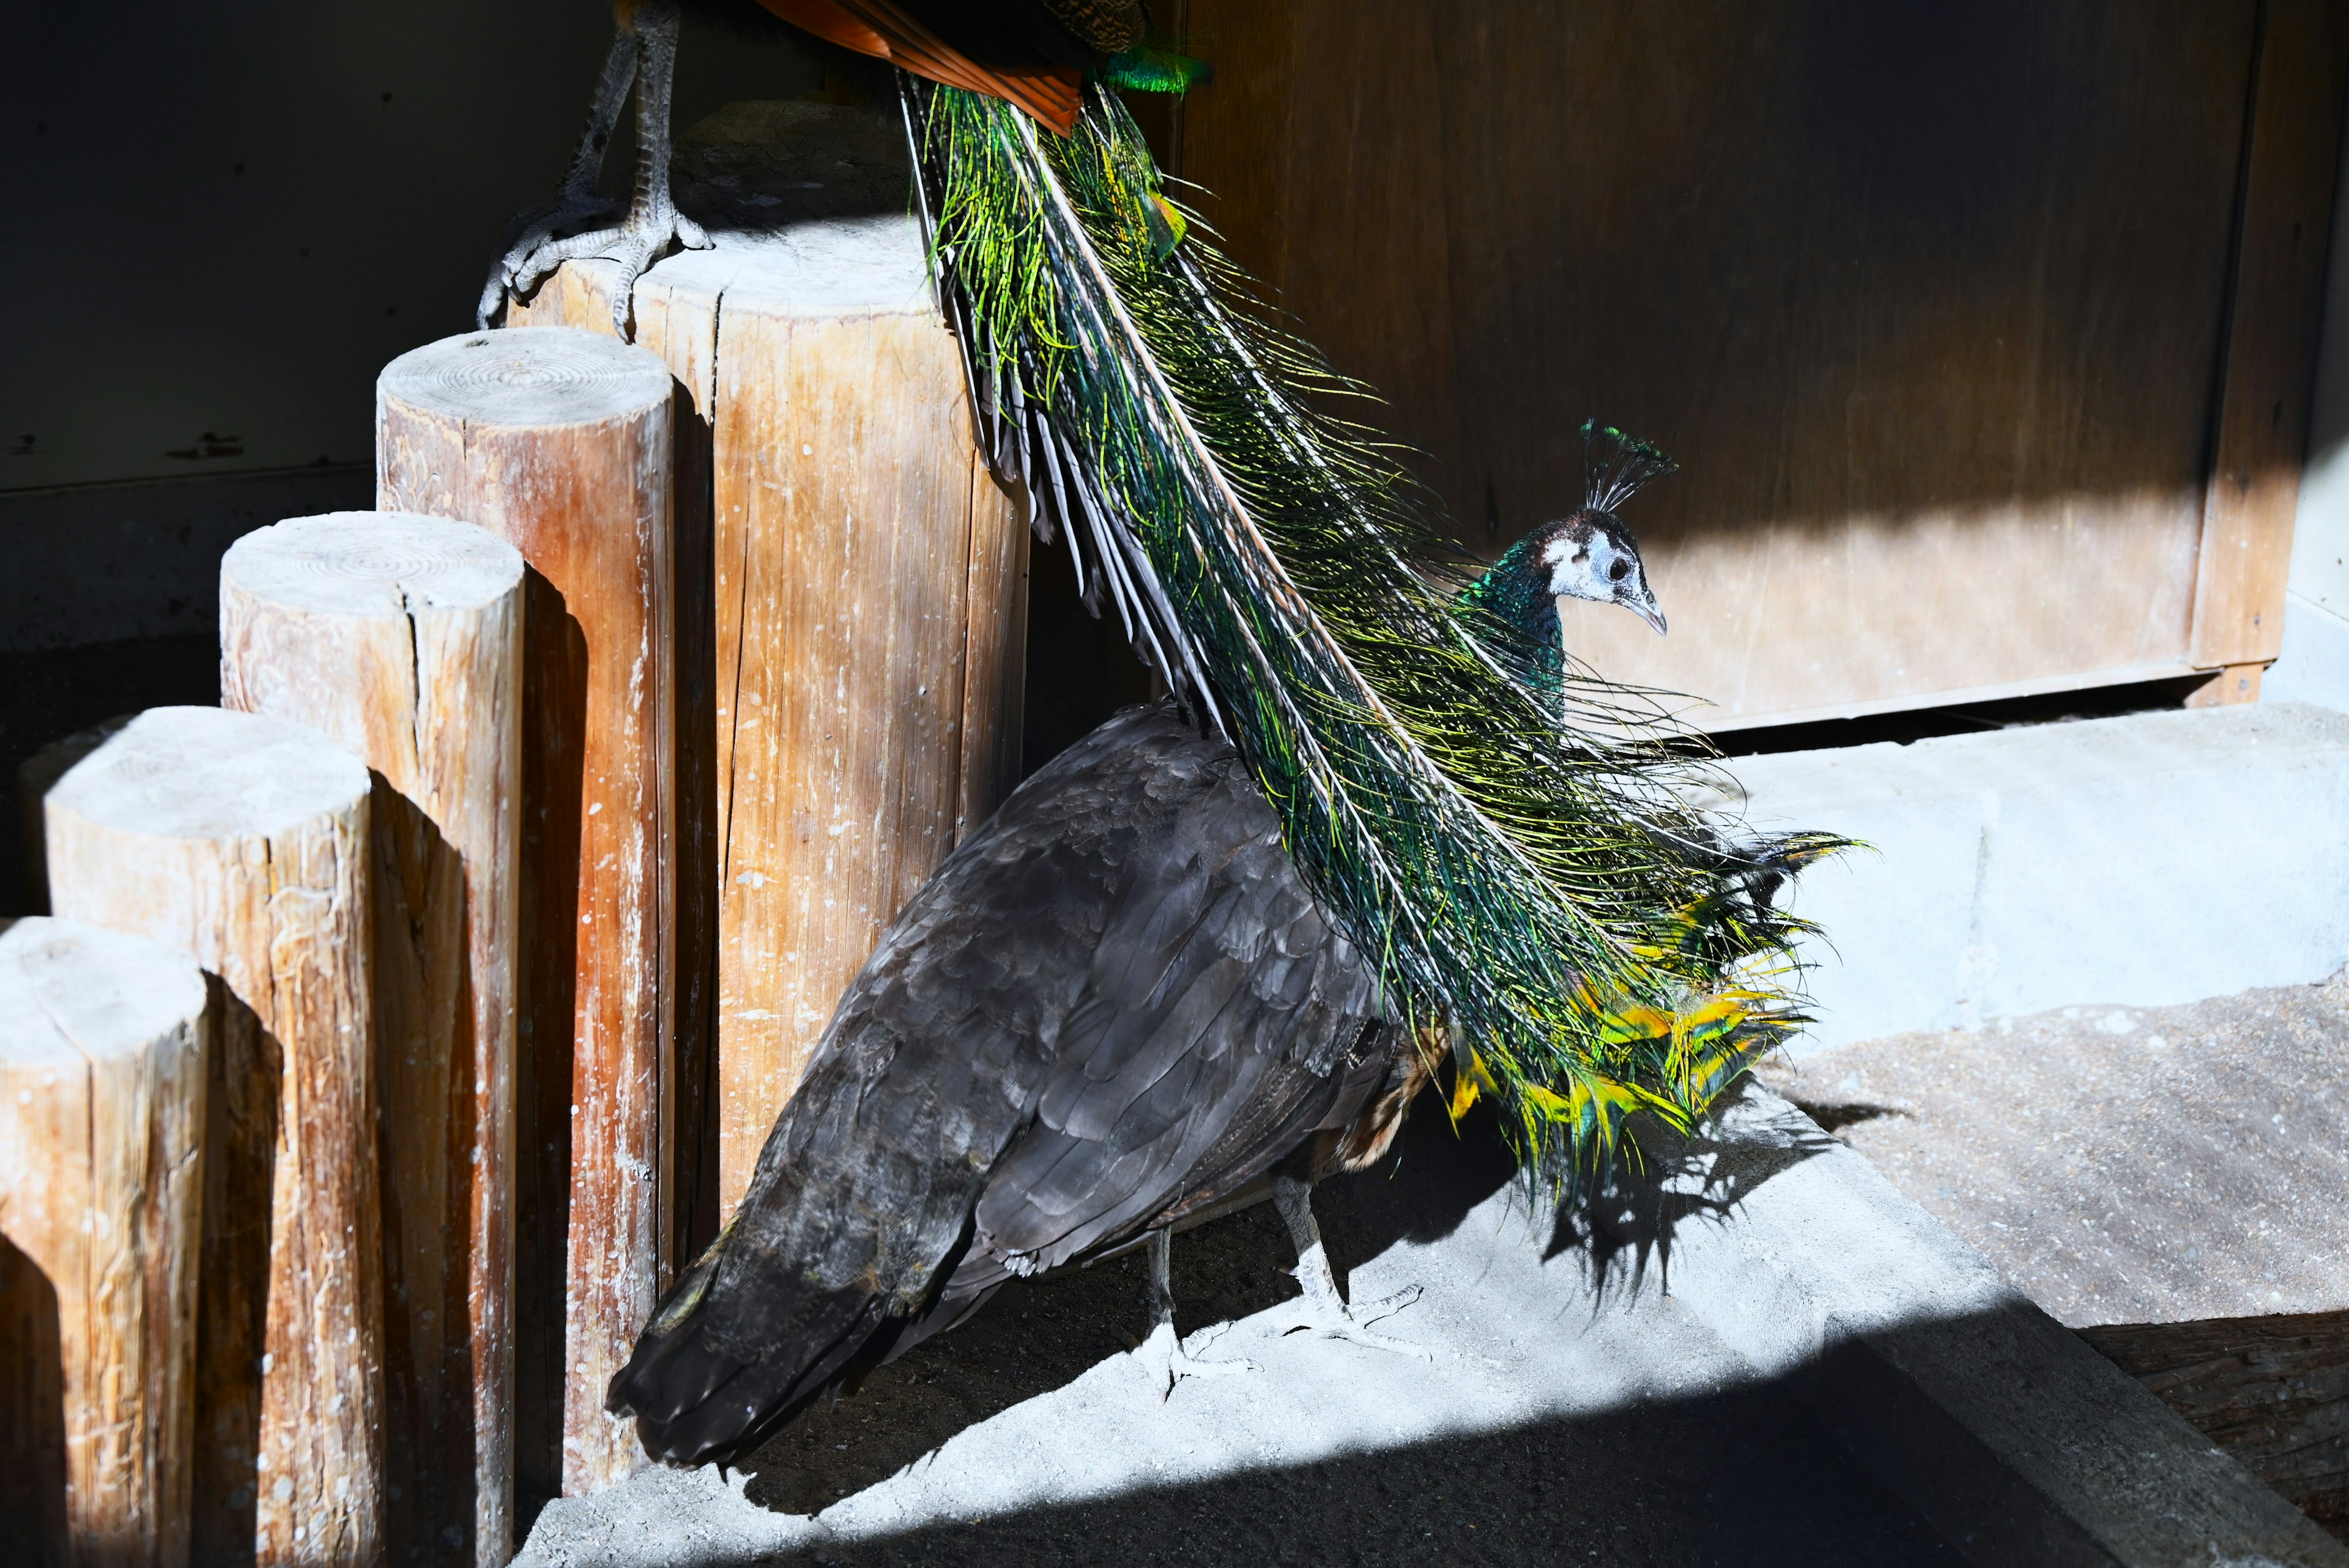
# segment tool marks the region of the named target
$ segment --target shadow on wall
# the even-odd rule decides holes
[[[0,270],[8,296],[44,302],[12,331],[9,372],[0,390],[0,490],[370,461],[372,387],[378,369],[401,350],[468,326],[508,217],[551,191],[573,152],[611,30],[606,9],[577,0],[529,0],[488,8],[442,0],[402,6],[269,0],[230,9],[143,8],[130,23],[119,14],[83,7],[36,8],[15,21],[12,57],[37,66],[11,92],[19,160],[13,190],[49,240],[10,247]],[[818,84],[819,71],[796,45],[691,28],[681,40],[675,103],[680,127],[733,99],[792,97]],[[616,186],[627,177],[630,140],[623,135],[606,171]]]

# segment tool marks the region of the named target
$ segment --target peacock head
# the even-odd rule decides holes
[[[1637,542],[1617,515],[1617,509],[1648,483],[1673,472],[1677,464],[1652,445],[1592,421],[1582,426],[1587,488],[1582,508],[1568,516],[1539,525],[1516,543],[1464,597],[1518,623],[1539,644],[1555,647],[1560,635],[1557,604],[1560,597],[1619,605],[1638,615],[1661,635],[1668,625],[1650,585]]]
[[[1667,631],[1667,621],[1646,578],[1644,566],[1635,539],[1610,511],[1587,507],[1568,517],[1542,526],[1532,540],[1532,563],[1547,574],[1547,594],[1619,605],[1637,614],[1661,635]]]

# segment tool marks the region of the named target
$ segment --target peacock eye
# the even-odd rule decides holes
[[[1620,582],[1630,574],[1630,563],[1625,558],[1618,557],[1611,562],[1606,571],[1610,581]]]

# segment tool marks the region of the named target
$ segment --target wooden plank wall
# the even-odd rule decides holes
[[[2276,487],[2296,478],[2340,120],[2342,0],[1997,0],[1897,7],[1845,0],[1483,0],[1457,5],[1188,0],[1185,33],[1219,72],[1182,110],[1181,171],[1237,255],[1272,282],[1339,367],[1379,385],[1469,544],[1487,555],[1579,499],[1579,422],[1592,414],[1657,441],[1687,466],[1630,509],[1674,630],[1668,640],[1604,608],[1569,618],[1569,638],[1606,670],[1709,698],[1715,728],[2148,678],[2272,655],[2291,508]],[[2207,566],[2206,492],[2220,386],[2229,388],[2228,442],[2265,488],[2238,528],[2261,539],[2231,575]]]

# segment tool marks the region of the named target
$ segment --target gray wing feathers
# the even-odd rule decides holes
[[[611,1400],[639,1414],[648,1448],[692,1462],[733,1451],[843,1370],[869,1341],[875,1354],[966,1315],[1005,1275],[1061,1262],[1128,1234],[1208,1189],[1242,1182],[1363,1102],[1382,1076],[1388,1035],[1371,968],[1324,919],[1279,843],[1276,816],[1234,751],[1193,733],[1164,705],[1122,713],[1038,774],[954,854],[902,913],[849,990],[766,1144],[732,1225],[647,1330]]]

